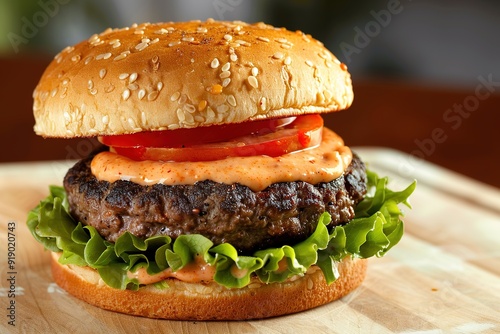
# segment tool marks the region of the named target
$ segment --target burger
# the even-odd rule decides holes
[[[398,192],[387,189],[387,180],[370,171],[334,131],[324,127],[322,114],[347,109],[353,101],[352,81],[346,67],[324,45],[309,35],[263,24],[210,21],[146,24],[107,30],[59,53],[47,68],[34,92],[35,133],[44,137],[67,138],[97,138],[102,145],[67,171],[62,186],[51,186],[48,197],[29,213],[27,224],[34,238],[51,252],[51,265],[54,281],[77,298],[101,308],[132,315],[179,320],[240,320],[272,317],[307,310],[341,298],[359,286],[366,275],[366,258],[383,255],[401,239],[403,232],[402,212],[397,205],[406,203],[416,184]]]

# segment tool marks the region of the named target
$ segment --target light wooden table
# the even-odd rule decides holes
[[[394,187],[402,187],[415,177],[418,181],[418,187],[411,200],[413,207],[406,215],[406,233],[402,241],[383,258],[370,260],[367,278],[361,287],[343,299],[315,309],[297,314],[273,319],[244,322],[179,322],[141,318],[105,311],[86,304],[68,295],[52,282],[49,266],[49,255],[31,236],[25,225],[26,213],[47,194],[49,184],[60,184],[69,162],[57,162],[0,164],[0,265],[2,269],[0,297],[0,333],[11,333],[210,333],[408,333],[416,331],[426,333],[500,333],[500,192],[496,189],[427,163],[417,163],[399,152],[375,148],[357,148],[359,153],[372,169],[391,176]],[[9,225],[15,229],[15,327],[8,325],[9,304],[12,299],[7,295],[10,289],[7,247]]]

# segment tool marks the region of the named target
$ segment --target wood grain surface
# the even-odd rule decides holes
[[[243,322],[187,322],[146,319],[105,311],[86,304],[70,296],[53,283],[49,267],[49,254],[33,239],[25,225],[26,215],[48,192],[48,184],[59,184],[70,162],[52,162],[0,164],[0,266],[2,270],[0,297],[0,333],[260,333],[500,333],[500,194],[498,190],[436,166],[420,161],[411,172],[405,166],[409,163],[408,156],[399,152],[374,148],[357,148],[359,153],[372,169],[391,176],[395,188],[402,187],[415,177],[418,181],[418,187],[411,201],[414,210],[406,210],[406,233],[402,241],[383,258],[370,259],[367,277],[362,286],[343,299],[306,312],[272,319]],[[8,266],[8,226],[14,226],[15,242],[15,263],[13,269]],[[15,303],[15,327],[9,324],[9,305],[13,299]],[[11,275],[14,276],[15,297],[9,297]]]

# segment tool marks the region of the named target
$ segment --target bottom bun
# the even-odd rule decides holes
[[[316,266],[311,267],[305,275],[281,283],[263,284],[257,278],[244,288],[230,290],[215,283],[188,283],[173,279],[168,280],[168,288],[159,289],[151,285],[142,287],[136,291],[115,289],[108,286],[101,280],[97,272],[89,267],[81,267],[73,265],[62,265],[57,261],[60,254],[52,253],[52,271],[55,282],[72,295],[88,303],[104,309],[139,316],[177,320],[244,320],[273,317],[307,310],[343,297],[361,284],[365,277],[367,264],[365,259],[345,259],[338,266],[340,277],[333,283],[327,286],[322,271]]]

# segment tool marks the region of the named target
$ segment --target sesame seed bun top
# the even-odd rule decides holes
[[[342,110],[350,106],[353,99],[351,80],[346,68],[322,43],[299,31],[293,32],[261,23],[223,22],[209,20],[205,22],[189,22],[134,25],[123,29],[108,30],[76,45],[68,47],[58,54],[47,68],[33,94],[34,102],[35,132],[46,137],[75,137],[132,133],[151,130],[186,128],[286,116]]]

